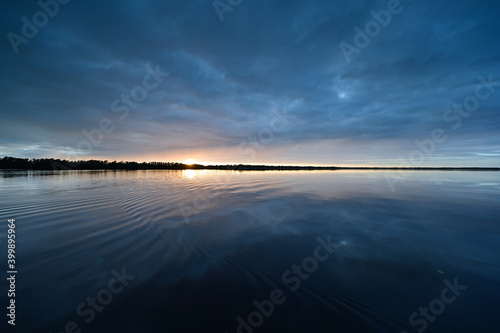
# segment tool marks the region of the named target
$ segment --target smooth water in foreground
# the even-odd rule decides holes
[[[15,332],[116,332],[364,332],[500,332],[500,172],[400,172],[402,179],[392,191],[386,180],[387,171],[241,172],[184,170],[180,171],[6,171],[0,172],[1,263],[0,302],[3,325],[7,323],[6,308],[7,219],[16,219],[16,259],[17,267]]]

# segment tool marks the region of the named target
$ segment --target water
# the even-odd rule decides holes
[[[498,312],[500,299],[500,172],[402,172],[403,177],[392,192],[385,178],[392,173],[383,171],[253,172],[187,171],[67,171],[48,172],[0,171],[1,267],[5,273],[7,219],[15,217],[17,242],[16,332],[207,332],[418,332],[498,332],[500,328]],[[7,285],[2,278],[0,300],[2,310],[7,304]],[[114,277],[126,274],[121,284]],[[332,243],[331,247],[320,247],[320,243]],[[418,312],[430,307],[427,314]]]

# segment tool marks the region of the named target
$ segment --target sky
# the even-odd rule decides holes
[[[252,163],[300,165],[439,166],[500,166],[500,3],[495,1],[430,1],[234,0],[147,1],[3,0],[0,6],[2,41],[0,45],[0,156],[36,158],[47,157],[75,160],[88,159],[151,161],[172,161],[207,164]]]

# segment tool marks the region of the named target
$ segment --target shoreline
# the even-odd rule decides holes
[[[427,171],[500,171],[500,167],[473,167],[467,166],[453,167],[449,166],[441,167],[423,167],[409,166],[405,167],[385,166],[340,166],[284,165],[246,164],[227,164],[223,165],[217,164],[210,165],[194,164],[188,164],[177,162],[161,162],[157,161],[149,162],[122,161],[94,160],[83,160],[73,161],[50,158],[19,158],[8,156],[4,156],[0,161],[0,170],[98,170],[216,170],[239,171],[284,171],[351,170],[368,170]]]

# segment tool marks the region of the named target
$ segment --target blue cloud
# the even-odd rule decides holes
[[[498,3],[487,1],[401,2],[402,12],[392,16],[391,21],[348,63],[339,45],[343,42],[354,45],[355,27],[364,29],[375,13],[388,7],[388,1],[246,1],[225,14],[222,23],[210,0],[179,2],[157,0],[134,2],[92,0],[61,5],[58,13],[15,53],[7,37],[0,46],[1,59],[0,96],[2,103],[0,118],[0,154],[31,157],[40,156],[80,158],[77,146],[84,137],[81,131],[98,128],[100,119],[110,118],[116,127],[92,151],[89,157],[116,158],[148,156],[177,157],[180,151],[217,151],[220,163],[229,162],[240,144],[268,126],[275,110],[287,110],[294,118],[256,157],[255,162],[272,162],[335,163],[341,160],[353,160],[374,164],[386,164],[410,153],[415,147],[414,141],[430,137],[435,128],[444,128],[449,137],[426,162],[430,166],[463,163],[498,165],[500,86],[493,84],[494,90],[456,130],[442,118],[447,109],[475,93],[479,76],[492,75],[494,82],[500,82]],[[171,74],[122,120],[109,108],[113,101],[142,83],[147,66],[157,66]],[[0,26],[4,37],[10,32],[22,36],[23,16],[31,20],[40,7],[37,3],[9,1],[2,2]],[[340,142],[349,143],[349,151],[312,149],[329,146]],[[382,144],[386,149],[374,149]]]

